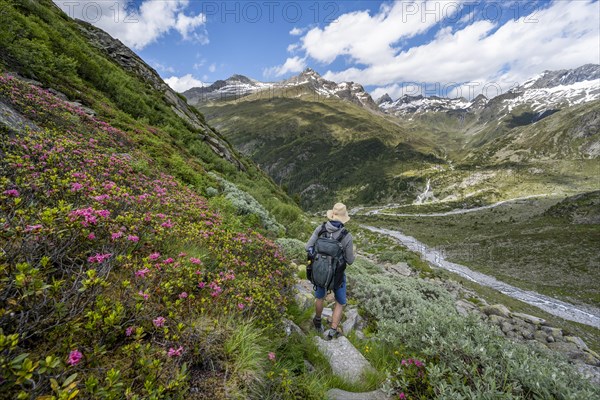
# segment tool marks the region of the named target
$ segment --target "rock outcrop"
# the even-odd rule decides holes
[[[215,132],[209,126],[205,124],[200,114],[187,104],[187,102],[164,82],[158,73],[131,50],[121,42],[102,30],[84,21],[77,20],[81,32],[88,39],[91,44],[102,51],[124,69],[134,74],[163,95],[165,100],[176,114],[185,121],[194,129],[200,132],[201,137],[218,156],[234,164],[238,169],[246,171],[245,167],[236,156],[234,150]]]
[[[334,375],[341,377],[351,383],[356,383],[360,382],[364,374],[374,370],[373,368],[363,355],[352,345],[346,337],[342,336],[336,339],[326,341],[317,336],[315,340],[318,348],[325,356],[328,360]]]

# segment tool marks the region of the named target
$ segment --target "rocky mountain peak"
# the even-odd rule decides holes
[[[321,75],[311,68],[306,68],[300,75],[300,76],[307,77],[311,77],[315,79],[321,78]]]
[[[520,91],[524,89],[534,89],[553,88],[559,86],[566,86],[575,84],[580,82],[591,81],[596,81],[600,80],[600,64],[586,64],[574,69],[551,71],[546,70],[538,76],[534,77],[527,81],[516,90]]]
[[[393,99],[388,95],[390,94],[386,93],[375,101],[378,106],[384,103],[392,103],[393,101]]]
[[[225,80],[227,82],[234,82],[238,83],[239,82],[247,84],[253,84],[256,82],[255,81],[243,75],[237,74],[235,74]]]

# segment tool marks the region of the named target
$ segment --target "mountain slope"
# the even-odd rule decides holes
[[[0,398],[87,398],[139,399],[192,398],[192,385],[209,398],[216,398],[226,390],[244,399],[267,363],[259,363],[250,368],[233,368],[242,363],[239,352],[224,339],[249,331],[253,342],[240,340],[262,356],[269,352],[289,302],[294,272],[272,238],[285,232],[301,235],[309,228],[297,205],[254,164],[237,153],[222,136],[207,125],[201,115],[164,84],[157,74],[131,51],[105,33],[89,25],[69,19],[50,1],[0,2],[0,249]]]
[[[222,135],[212,129],[197,110],[189,106],[183,97],[172,90],[153,69],[119,41],[89,24],[71,20],[50,1],[22,1],[14,6],[4,2],[0,14],[2,25],[0,32],[0,64],[2,68],[36,80],[40,86],[53,88],[64,98],[90,109],[99,117],[108,120],[117,127],[132,132],[132,140],[150,156],[152,161],[186,183],[203,192],[209,187],[218,187],[218,183],[205,172],[212,171],[237,184],[283,218],[299,212],[292,200],[249,160],[239,155]],[[293,218],[285,223],[291,227],[297,218]],[[291,214],[285,211],[288,207],[297,211]]]
[[[335,98],[320,98],[307,84],[295,87],[295,97],[288,98],[284,89],[271,92],[272,97],[264,98],[260,92],[234,101],[200,105],[199,108],[207,117],[238,149],[252,158],[277,182],[286,186],[289,192],[300,196],[303,206],[308,208],[325,207],[337,198],[354,203],[381,202],[389,200],[391,193],[396,192],[398,187],[409,188],[412,184],[412,178],[399,176],[403,171],[426,168],[444,162],[436,154],[440,153],[433,143],[413,135],[404,127],[353,103]]]
[[[355,203],[413,201],[425,187],[428,179],[433,183],[438,199],[492,201],[507,195],[528,195],[530,191],[545,193],[544,180],[555,190],[594,190],[592,176],[597,161],[600,144],[596,111],[600,89],[597,84],[600,65],[586,65],[570,71],[545,72],[513,90],[491,99],[479,96],[472,100],[416,96],[406,96],[394,101],[387,95],[377,100],[379,112],[357,100],[331,95],[342,86],[324,80],[310,69],[286,81],[291,87],[280,86],[266,91],[257,91],[236,100],[198,104],[199,109],[243,152],[251,157],[278,182],[285,184],[291,192],[299,195],[304,207],[313,207],[337,197]],[[329,162],[333,165],[351,165],[352,172],[343,177],[339,169],[325,166]],[[514,185],[514,170],[520,171],[519,185]],[[560,174],[572,176],[573,182],[567,184]],[[570,171],[574,164],[581,162],[587,166]],[[486,179],[481,179],[475,169],[485,170]],[[345,150],[358,156],[344,158]],[[554,168],[545,164],[556,160]],[[565,183],[554,186],[558,180]],[[410,154],[401,154],[406,149]]]

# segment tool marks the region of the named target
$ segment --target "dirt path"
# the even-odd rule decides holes
[[[364,215],[383,215],[403,217],[440,217],[460,214],[464,214],[494,208],[504,204],[540,197],[548,197],[556,194],[539,194],[504,200],[493,204],[474,208],[464,209],[459,209],[438,213],[393,213],[383,212],[382,210],[393,208],[398,208],[401,206],[385,206],[378,209],[367,211]],[[363,211],[360,209],[355,209],[354,212],[358,212]]]

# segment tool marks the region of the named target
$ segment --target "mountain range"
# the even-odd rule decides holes
[[[430,180],[437,198],[449,201],[486,201],[502,198],[509,193],[517,194],[553,190],[560,192],[582,187],[595,189],[598,181],[592,179],[600,152],[600,118],[598,110],[600,101],[600,64],[587,64],[571,70],[545,71],[508,91],[489,99],[482,95],[472,99],[414,95],[405,95],[395,100],[387,94],[374,101],[361,84],[353,82],[336,83],[325,79],[309,68],[298,75],[280,82],[264,83],[238,75],[207,87],[188,90],[182,94],[205,115],[208,122],[224,133],[234,146],[257,162],[278,183],[300,198],[304,207],[315,208],[337,198],[360,204],[414,200]],[[557,184],[565,174],[572,172],[575,160],[578,164],[571,184]],[[479,177],[481,169],[489,171]],[[515,178],[522,184],[513,185]]]

